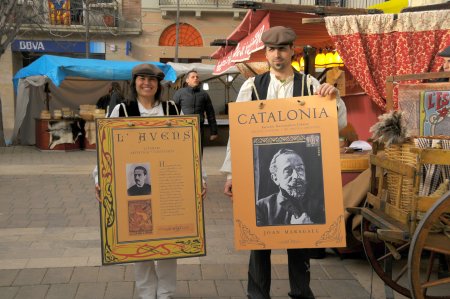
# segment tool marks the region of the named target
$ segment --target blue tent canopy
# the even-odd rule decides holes
[[[165,75],[165,80],[175,82],[177,78],[175,70],[169,65],[157,62],[119,61],[92,59],[85,59],[71,58],[59,56],[48,55],[44,55],[20,71],[13,77],[14,89],[17,90],[19,79],[31,76],[37,76],[41,75],[47,77],[52,81],[54,85],[59,86],[64,79],[68,76],[88,78],[100,80],[118,81],[119,80],[131,80],[131,69],[138,64],[147,63],[155,65],[161,69]]]

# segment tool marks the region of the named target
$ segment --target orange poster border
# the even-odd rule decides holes
[[[97,136],[97,150],[99,183],[102,200],[100,207],[100,216],[102,263],[104,265],[166,259],[205,256],[206,252],[203,206],[202,201],[202,181],[199,116],[183,116],[158,117],[144,118],[102,118],[96,119]],[[195,175],[187,180],[182,180],[187,184],[193,184],[196,219],[196,235],[180,236],[173,238],[146,239],[129,242],[118,242],[119,224],[117,220],[117,204],[121,200],[115,191],[118,184],[114,170],[115,155],[122,154],[114,151],[113,140],[113,131],[117,129],[125,130],[132,129],[138,129],[143,132],[158,129],[173,129],[176,128],[192,128],[191,145],[193,149],[193,157],[192,169],[188,170]],[[151,151],[153,147],[149,147],[148,155],[158,155],[158,152]]]
[[[341,177],[336,99],[329,97],[311,96],[277,100],[254,101],[230,103],[230,140],[233,175],[233,209],[235,246],[237,250],[280,249],[297,248],[333,248],[346,246],[345,228]],[[257,224],[256,204],[262,197],[259,192],[259,188],[273,188],[264,186],[271,176],[266,174],[266,179],[262,180],[262,171],[269,172],[268,167],[259,168],[262,162],[267,164],[267,157],[272,157],[273,150],[287,146],[301,148],[306,145],[300,145],[308,138],[315,138],[320,141],[317,155],[322,167],[322,172],[318,176],[323,178],[322,184],[324,203],[323,213],[325,219],[322,223],[304,224]],[[273,147],[269,155],[258,157],[261,153],[258,142],[266,143]],[[278,189],[269,192],[276,195]],[[311,169],[306,168],[307,177]]]

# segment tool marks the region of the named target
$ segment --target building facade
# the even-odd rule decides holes
[[[4,71],[0,74],[0,96],[2,100],[3,124],[6,142],[11,135],[14,124],[15,97],[12,82],[14,74],[44,54],[60,55],[79,58],[84,57],[111,60],[155,61],[202,62],[214,65],[215,61],[208,58],[218,47],[210,46],[211,41],[226,38],[240,23],[247,10],[231,8],[234,0],[70,0],[63,1],[49,0],[17,0],[29,14],[17,36],[8,49],[0,58],[0,65]],[[313,5],[328,5],[359,8],[383,2],[379,0],[280,0],[276,1],[261,1],[282,4]],[[211,82],[210,87],[217,113],[223,113],[223,84]],[[234,98],[238,87],[231,89],[230,98]],[[178,40],[176,35],[178,18],[179,33]]]

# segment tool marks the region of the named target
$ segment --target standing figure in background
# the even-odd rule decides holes
[[[204,123],[206,114],[210,128],[210,140],[212,141],[218,138],[218,129],[213,105],[208,93],[204,91],[200,88],[200,80],[197,71],[189,71],[186,76],[186,82],[187,86],[180,89],[176,92],[173,99],[176,105],[181,106],[182,114],[199,114],[200,118],[202,144],[201,142],[202,151],[205,142]]]
[[[441,57],[445,60],[444,61],[442,68],[444,72],[450,72],[450,46],[447,46],[444,50],[437,54]],[[449,78],[446,78],[446,82],[450,81],[449,80]]]
[[[118,104],[122,102],[123,98],[121,88],[118,82],[112,82],[109,89],[108,94],[107,94],[103,96],[97,101],[96,106],[99,109],[104,109],[106,112],[106,116],[109,117],[113,108]]]

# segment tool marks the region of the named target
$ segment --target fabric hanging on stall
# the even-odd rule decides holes
[[[449,10],[400,13],[396,19],[394,14],[359,15],[332,17],[325,17],[326,27],[338,51],[346,66],[364,90],[378,106],[384,110],[386,109],[386,92],[385,87],[386,77],[397,75],[430,72],[436,72],[442,64],[442,58],[436,57],[437,53],[450,44],[450,25]],[[398,108],[398,101],[394,93],[394,108]]]

